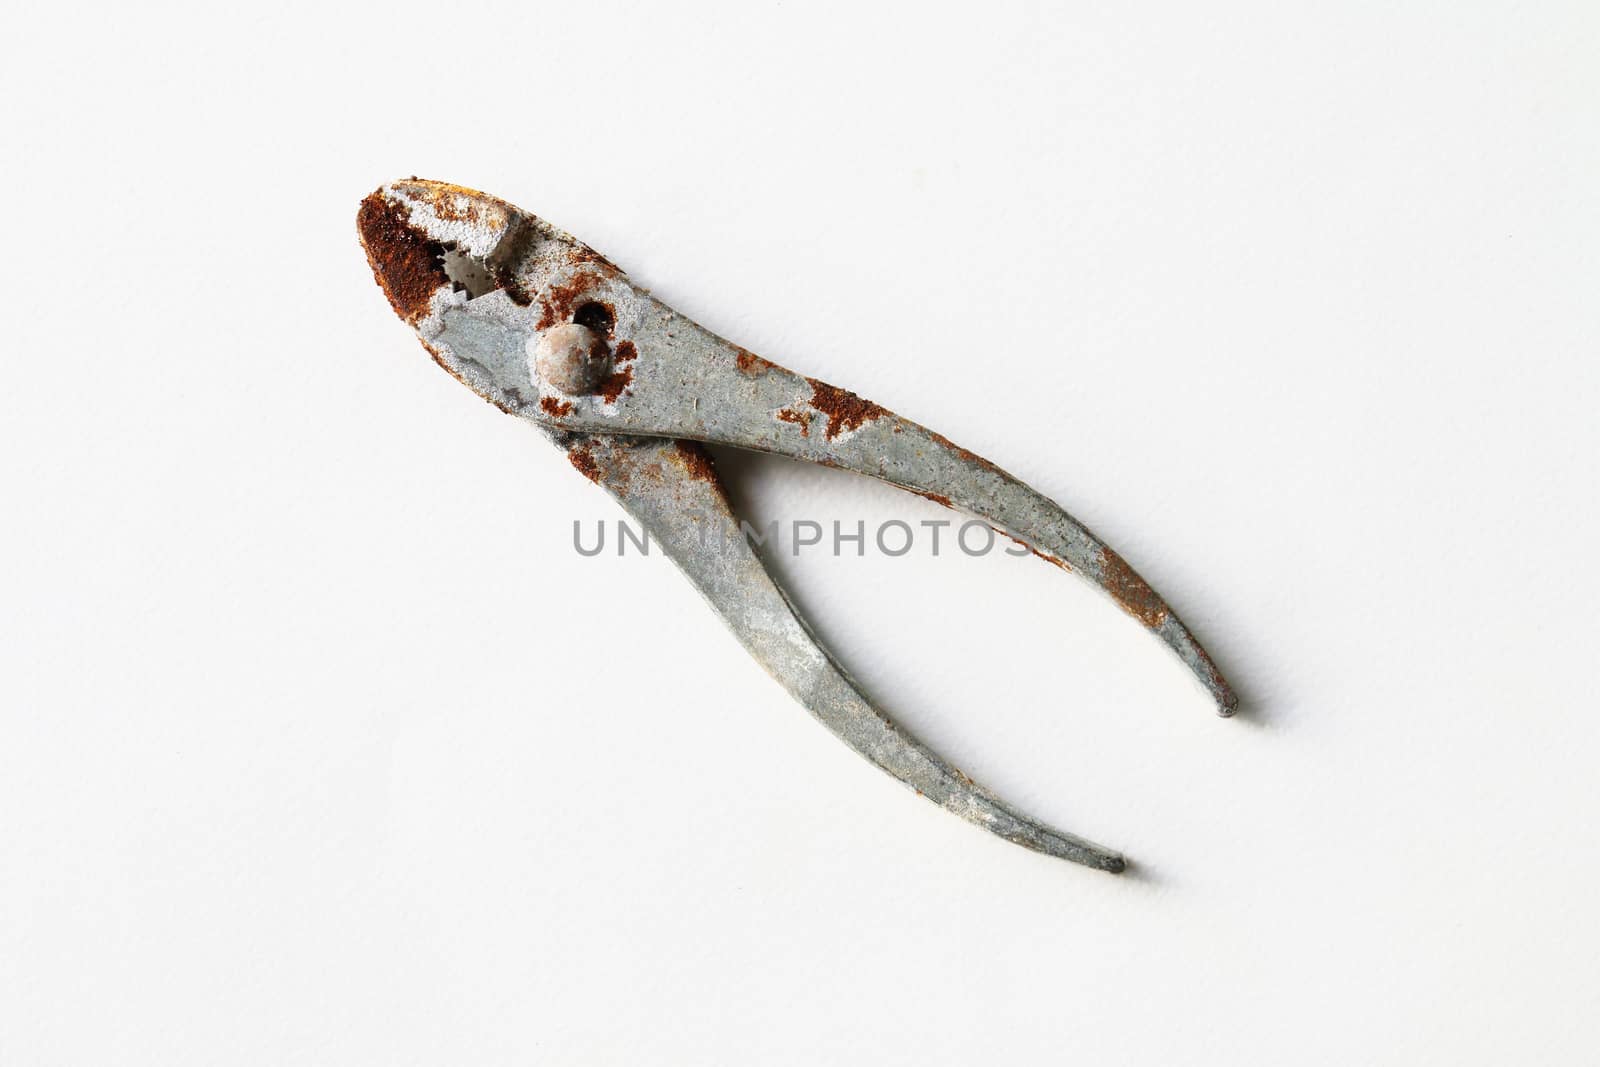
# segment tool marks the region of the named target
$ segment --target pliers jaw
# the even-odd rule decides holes
[[[411,326],[441,367],[505,412],[536,416],[541,388],[527,355],[543,330],[555,324],[556,310],[531,311],[535,291],[550,303],[548,276],[568,273],[581,263],[626,285],[621,272],[576,239],[497,198],[446,183],[410,179],[391,183],[365,198],[358,213],[358,229],[373,274],[397,314]],[[560,396],[552,383],[543,391]]]
[[[1234,712],[1238,700],[1206,652],[1160,596],[1117,554],[1054,503],[980,456],[849,391],[792,373],[706,330],[632,284],[614,264],[563,232],[499,199],[456,186],[413,179],[383,187],[364,201],[357,221],[370,265],[394,308],[446,370],[500,409],[535,422],[569,457],[575,468],[610,491],[683,569],[754,657],[835,734],[879,767],[957,814],[1019,844],[1107,871],[1123,869],[1121,855],[1035,822],[997,800],[899,729],[867,700],[813,638],[744,540],[702,441],[774,453],[867,474],[980,517],[1055,565],[1088,579],[1183,660],[1223,716]],[[734,556],[711,559],[704,539],[706,515],[732,532],[717,542]]]

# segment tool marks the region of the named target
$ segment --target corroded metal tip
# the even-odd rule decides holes
[[[449,183],[412,178],[386,184],[363,199],[357,213],[357,230],[375,279],[399,317],[411,327],[436,364],[503,411],[519,412],[533,392],[524,367],[524,348],[534,331],[527,315],[508,315],[506,311],[523,311],[529,302],[519,271],[526,251],[548,234],[539,220],[492,196]],[[492,294],[496,300],[478,300]]]
[[[470,277],[452,276],[450,259],[455,257],[464,270],[488,271],[481,281],[488,288],[505,288],[511,280],[503,269],[496,277],[488,262],[523,220],[521,213],[502,200],[459,186],[416,178],[390,183],[363,199],[357,217],[357,228],[373,274],[399,316],[414,325],[428,313],[434,294],[442,288],[472,289]]]
[[[375,278],[399,316],[413,323],[427,313],[433,293],[450,282],[443,265],[445,248],[411,223],[409,212],[380,189],[363,199],[358,213],[357,226],[366,256]]]

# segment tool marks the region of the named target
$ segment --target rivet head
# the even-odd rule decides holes
[[[610,354],[605,340],[588,327],[574,322],[548,328],[540,334],[534,346],[534,369],[540,381],[566,395],[577,396],[590,393],[609,373]]]

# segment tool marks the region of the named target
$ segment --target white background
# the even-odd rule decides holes
[[[991,1063],[1583,1063],[1600,1041],[1595,677],[1600,21],[1592,4],[984,4],[967,11],[755,3],[627,9],[524,3],[463,6],[209,5],[188,10],[13,8],[2,30],[5,377],[0,392],[0,1062],[31,1064]],[[570,527],[620,514],[529,427],[500,415],[434,367],[374,287],[352,225],[362,195],[410,173],[486,188],[573,231],[698,321],[781,363],[854,389],[990,457],[1061,502],[1126,555],[1196,628],[1247,702],[1240,719],[1218,720],[1171,656],[1087,587],[1032,559],[807,555],[778,567],[821,635],[893,715],[1018,806],[1129,853],[1138,871],[1118,879],[1015,849],[919,801],[837,744],[751,662],[664,558],[578,558]],[[721,453],[739,504],[755,518],[938,519],[933,504],[847,475]]]

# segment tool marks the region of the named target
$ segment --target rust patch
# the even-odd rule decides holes
[[[586,263],[596,265],[618,274],[625,273],[605,256],[579,241],[569,235],[563,235],[570,244],[569,257],[575,263]]]
[[[443,268],[444,247],[413,226],[406,211],[376,192],[364,199],[358,213],[358,228],[369,264],[377,281],[397,313],[408,322],[414,322],[426,314],[432,296],[441,287],[451,284]]]
[[[775,412],[776,419],[794,424],[799,426],[803,437],[809,437],[810,425],[809,417],[805,413],[786,408]]]
[[[748,376],[758,377],[774,369],[777,365],[739,346],[735,345],[737,370]]]
[[[629,365],[636,360],[638,355],[636,347],[631,341],[621,341],[616,345],[612,358],[612,372],[593,387],[593,394],[599,397],[607,405],[614,404],[633,382],[633,367]]]
[[[911,490],[917,495],[941,505],[947,508],[953,508],[953,505],[949,497],[945,495],[917,490]]]
[[[513,206],[500,199],[466,187],[451,183],[413,177],[399,184],[406,186],[407,195],[425,200],[440,219],[478,223],[482,217],[480,206],[503,213],[509,218],[519,214]]]
[[[935,431],[925,430],[930,438],[937,444],[954,454],[964,461],[975,465],[986,470],[997,473],[1003,473],[997,465],[973,452],[953,442]]]
[[[522,307],[531,305],[532,299],[518,279],[514,271],[509,265],[502,263],[493,266],[492,273],[499,290],[504,292],[513,303]]]
[[[1072,569],[1064,560],[1041,550],[1021,539],[996,526],[991,526],[995,531],[1020,547],[1024,548],[1034,556],[1058,567],[1070,573]]]
[[[600,468],[593,456],[591,446],[586,444],[571,447],[568,452],[568,458],[572,466],[592,482],[598,484],[600,480]]]
[[[1158,629],[1168,617],[1169,609],[1149,585],[1113,550],[1103,547],[1100,551],[1101,580],[1105,587],[1125,612],[1138,619],[1150,629]]]
[[[633,370],[632,366],[625,365],[614,368],[611,374],[596,385],[594,392],[607,405],[615,404],[619,397],[632,384]]]
[[[692,478],[720,488],[721,484],[717,474],[714,462],[703,446],[698,442],[683,440],[675,440],[671,458]]]
[[[576,309],[585,302],[583,298],[591,292],[602,279],[598,273],[585,270],[577,273],[566,283],[552,287],[540,296],[541,316],[536,328],[543,330],[560,322],[570,321]]]
[[[810,401],[812,407],[826,415],[828,420],[825,436],[830,441],[841,433],[852,431],[870,421],[888,413],[886,409],[851,392],[808,377],[807,382],[813,387],[813,395]]]
[[[443,220],[463,222],[473,225],[480,224],[481,217],[478,194],[453,186],[428,186],[421,186],[420,190],[438,217]]]
[[[508,230],[501,239],[499,247],[492,253],[487,263],[497,286],[516,305],[526,307],[533,301],[531,296],[517,275],[517,265],[523,261],[529,245],[536,236],[532,227],[527,225],[520,213],[508,207]]]
[[[561,418],[571,413],[573,406],[571,402],[565,401],[549,396],[542,396],[540,400],[540,408],[552,417]]]

